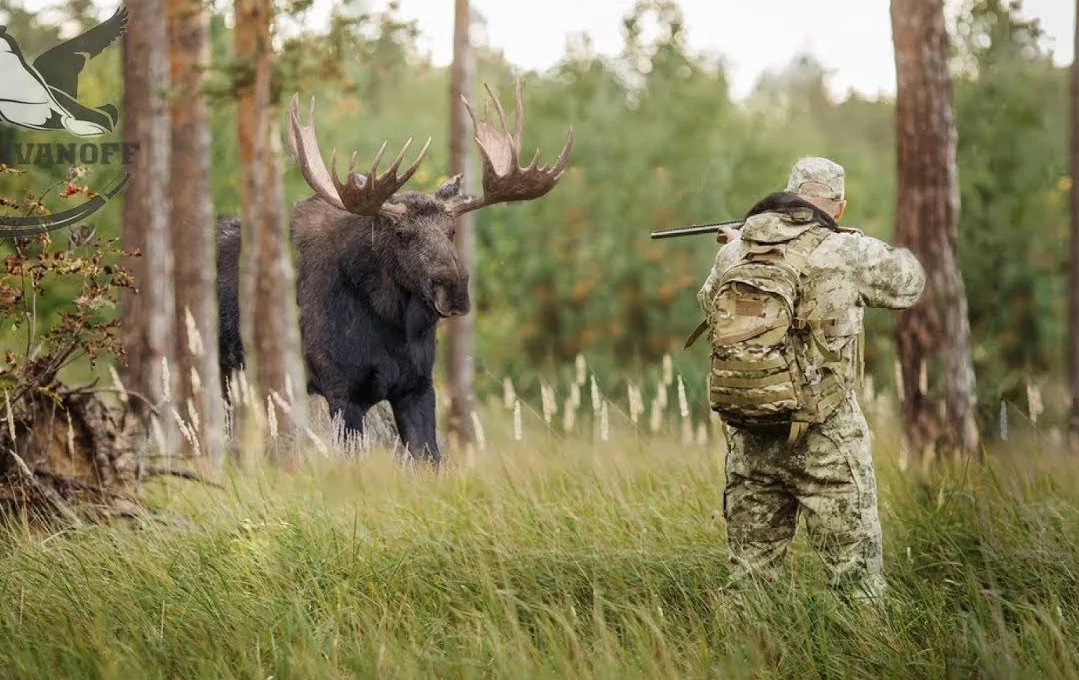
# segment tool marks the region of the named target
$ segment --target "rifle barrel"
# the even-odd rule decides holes
[[[663,230],[652,231],[649,238],[654,239],[670,238],[708,233],[717,233],[722,227],[733,226],[740,226],[744,220],[733,220],[721,222],[702,224]]]

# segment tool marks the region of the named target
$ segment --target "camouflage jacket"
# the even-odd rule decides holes
[[[852,340],[862,334],[864,309],[868,307],[899,310],[913,306],[922,294],[926,279],[924,269],[909,250],[892,246],[878,239],[851,230],[829,234],[813,252],[804,270],[799,305],[801,312],[815,318],[833,320],[824,340],[831,350],[843,357],[844,363],[855,361],[855,355]],[[698,293],[698,301],[705,318],[712,316],[713,285],[723,273],[740,260],[744,252],[744,240],[773,240],[777,234],[791,227],[776,213],[764,213],[748,218],[736,238],[724,245],[718,252],[709,276]]]

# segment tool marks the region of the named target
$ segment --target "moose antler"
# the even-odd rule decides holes
[[[309,121],[307,125],[300,125],[298,110],[298,94],[294,94],[289,104],[287,136],[290,150],[308,184],[324,200],[334,206],[359,215],[398,217],[404,216],[405,207],[385,202],[408,181],[418,168],[426,154],[431,141],[430,137],[414,161],[399,178],[397,171],[413,138],[408,140],[389,168],[380,176],[376,176],[378,164],[386,148],[385,142],[376,155],[368,173],[364,176],[355,174],[356,152],[352,154],[347,179],[343,183],[336,173],[336,149],[332,150],[331,163],[332,173],[325,167],[319,147],[314,124],[314,97],[310,102]]]
[[[490,115],[488,102],[484,102],[484,118],[478,121],[475,111],[466,98],[461,96],[474,126],[474,139],[481,153],[483,195],[475,198],[467,198],[452,205],[452,211],[458,215],[494,204],[535,199],[544,195],[554,188],[565,171],[568,157],[573,141],[573,129],[569,129],[566,144],[552,166],[538,165],[541,152],[538,148],[527,167],[519,167],[523,118],[522,83],[518,76],[516,83],[515,133],[510,134],[502,106],[489,87],[485,87],[495,105],[501,125],[501,132],[488,119]]]

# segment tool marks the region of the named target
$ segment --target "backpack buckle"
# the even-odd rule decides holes
[[[809,423],[802,421],[792,421],[790,427],[787,443],[792,446],[798,443],[802,440],[808,429]]]

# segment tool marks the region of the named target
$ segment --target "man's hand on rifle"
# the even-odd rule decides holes
[[[716,239],[718,243],[723,244],[729,243],[739,238],[738,230],[730,226],[726,226],[718,229]]]

